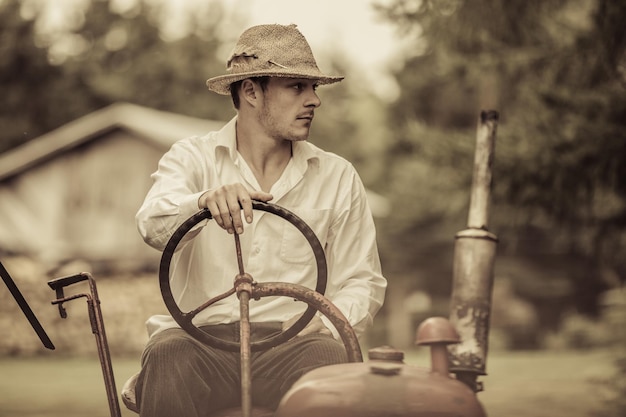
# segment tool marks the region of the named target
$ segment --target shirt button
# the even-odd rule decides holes
[[[256,254],[259,254],[261,250],[260,247],[256,247],[254,250],[255,255]]]

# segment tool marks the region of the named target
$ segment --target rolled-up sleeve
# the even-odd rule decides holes
[[[372,323],[374,317],[383,304],[387,285],[387,281],[382,274],[381,265],[377,245],[374,221],[367,200],[364,187],[358,176],[354,173],[350,192],[347,197],[347,206],[340,212],[336,222],[332,226],[330,243],[327,251],[330,281],[329,295],[331,300],[344,314],[358,335],[362,336],[365,331]]]

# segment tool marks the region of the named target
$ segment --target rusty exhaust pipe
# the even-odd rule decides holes
[[[488,231],[489,211],[496,132],[499,115],[495,110],[481,111],[477,128],[474,167],[467,229],[456,234],[455,241],[453,272],[453,286],[451,298],[450,320],[461,337],[461,343],[449,346],[450,370],[476,393],[483,390],[482,382],[477,381],[478,376],[486,375],[486,358],[487,360],[494,264],[497,242],[497,237]]]

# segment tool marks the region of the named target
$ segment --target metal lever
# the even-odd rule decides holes
[[[241,408],[243,417],[250,417],[252,408],[251,391],[251,335],[249,315],[249,302],[254,282],[251,276],[244,271],[241,247],[238,233],[236,231],[234,234],[239,273],[235,279],[234,286],[240,302],[240,356],[241,386]]]
[[[95,336],[108,400],[111,417],[121,417],[121,413],[119,405],[108,344],[106,337],[101,309],[95,281],[89,273],[83,272],[78,274],[55,279],[48,282],[48,284],[56,293],[57,299],[52,301],[52,304],[58,305],[60,314],[62,318],[67,318],[67,313],[62,303],[83,297],[87,299],[88,311],[92,332]],[[65,297],[64,292],[65,287],[81,282],[86,280],[89,282],[90,293],[79,294]]]
[[[51,303],[53,304],[57,304],[59,311],[60,316],[65,319],[67,317],[67,313],[62,303],[70,300],[66,299],[64,295],[64,288],[66,287],[88,279],[88,274],[84,273],[80,273],[78,274],[72,275],[51,280],[52,281],[47,282],[51,289],[55,290],[56,296],[56,300]],[[74,297],[70,299],[76,298]]]
[[[0,275],[19,306],[43,344],[47,348],[51,350],[55,350],[55,347],[30,307],[12,278],[0,261]]]

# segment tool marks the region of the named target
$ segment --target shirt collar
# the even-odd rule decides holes
[[[293,141],[292,144],[292,158],[294,165],[303,175],[309,166],[309,163],[315,163],[319,162],[319,158],[314,149],[314,146],[310,143],[306,141]]]
[[[215,150],[215,155],[216,161],[218,157],[218,153],[220,149],[227,152],[231,160],[235,161],[237,156],[236,141],[236,124],[237,118],[235,115],[217,134],[217,138]]]
[[[227,152],[232,161],[236,161],[237,157],[236,136],[236,128],[237,116],[235,116],[217,133],[217,141],[215,149],[215,157],[218,158],[218,150],[222,149]],[[317,156],[313,145],[306,141],[294,141],[292,144],[292,162],[297,169],[303,174],[308,167],[309,161],[314,162],[320,161],[318,156]]]

